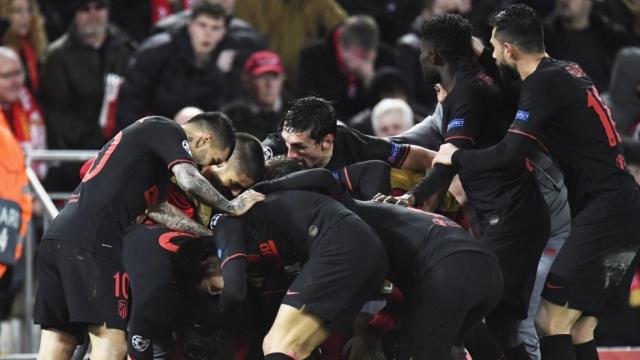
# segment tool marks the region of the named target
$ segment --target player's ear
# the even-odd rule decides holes
[[[323,137],[321,144],[323,148],[332,146],[334,142],[335,138],[335,134],[328,134]]]
[[[431,61],[432,65],[437,66],[443,66],[446,64],[446,60],[445,59],[438,51],[434,50],[433,51],[433,56],[431,57]]]
[[[513,44],[509,43],[504,43],[504,47],[505,57],[509,59],[517,59],[517,55],[518,55],[517,49]]]

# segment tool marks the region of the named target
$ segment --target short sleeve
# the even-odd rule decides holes
[[[448,143],[454,142],[459,147],[465,147],[470,148],[476,145],[478,133],[481,127],[484,117],[483,101],[484,95],[471,89],[466,89],[456,94],[451,94],[445,101],[444,108],[444,115],[447,117],[443,119],[446,126],[444,130],[444,141]],[[467,146],[464,146],[466,142]]]
[[[170,170],[177,163],[190,163],[195,165],[186,135],[182,128],[178,124],[171,120],[165,118],[155,117],[149,117],[138,120],[144,128],[144,132],[151,152],[156,156],[162,159]]]
[[[410,146],[406,144],[400,144],[389,140],[363,134],[355,130],[351,130],[348,134],[349,147],[353,154],[354,162],[360,162],[370,160],[380,160],[385,161],[393,166],[398,168],[402,166],[408,155],[410,150]]]
[[[554,90],[551,81],[547,77],[535,73],[523,83],[517,110],[514,120],[510,127],[509,132],[524,136],[537,141],[542,128],[544,124],[550,116],[553,108],[552,99],[556,90]]]

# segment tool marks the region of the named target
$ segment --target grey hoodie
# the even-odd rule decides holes
[[[635,129],[640,118],[640,93],[637,88],[640,83],[640,47],[627,47],[620,50],[617,55],[613,66],[609,92],[604,96],[604,100],[610,108],[612,113],[613,119],[616,122],[618,131],[623,135],[634,135]]]

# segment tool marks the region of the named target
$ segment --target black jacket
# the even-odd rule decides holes
[[[108,39],[101,49],[95,49],[80,42],[72,29],[56,41],[50,45],[47,58],[44,64],[40,92],[41,100],[47,120],[49,146],[54,149],[99,149],[105,142],[99,122],[99,118],[104,96],[106,74],[110,73],[122,75],[135,49],[135,44],[123,33],[115,27],[110,26]]]
[[[221,46],[219,45],[212,55],[209,62],[203,66],[196,66],[192,46],[186,28],[169,37],[165,37],[166,41],[159,42],[143,49],[136,55],[126,72],[125,79],[120,92],[117,116],[118,128],[124,128],[143,116],[151,114],[173,118],[178,111],[187,106],[195,106],[207,111],[212,111],[219,108],[224,90],[224,76],[217,67],[216,62]]]
[[[347,78],[341,71],[337,62],[333,39],[333,32],[325,40],[312,43],[302,49],[300,55],[299,92],[301,96],[316,95],[333,102],[338,119],[346,121],[362,110],[372,105],[369,100],[367,92],[362,83],[358,82],[357,91],[354,97],[349,98],[347,91]],[[385,45],[380,45],[375,65],[376,69],[385,66],[392,66],[394,62],[394,53]]]

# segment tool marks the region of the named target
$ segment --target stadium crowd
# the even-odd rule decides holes
[[[58,0],[0,0],[0,157],[3,163],[0,196],[0,317],[7,318],[23,277],[22,241],[30,215],[41,211],[24,192],[23,159],[32,150],[100,150],[98,156],[84,164],[49,164],[31,161],[30,166],[49,192],[71,192],[70,198],[42,236],[37,255],[39,287],[34,306],[35,322],[42,326],[39,359],[70,359],[79,344],[91,343],[91,359],[464,359],[467,353],[474,359],[598,359],[597,345],[640,345],[640,3],[636,0],[571,0],[537,1],[485,0]]]

